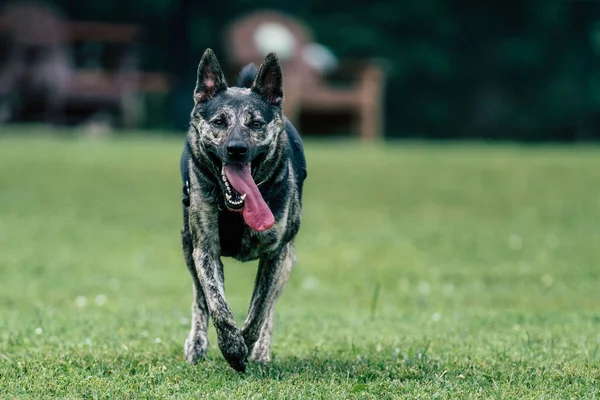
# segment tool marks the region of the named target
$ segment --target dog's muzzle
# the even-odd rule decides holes
[[[231,211],[242,212],[245,221],[249,227],[256,231],[264,231],[270,228],[274,225],[274,216],[263,198],[252,176],[250,163],[224,163],[221,170],[221,179],[223,180],[225,188],[225,201],[226,205]]]

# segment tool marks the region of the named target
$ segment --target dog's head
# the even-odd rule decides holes
[[[282,110],[283,94],[282,71],[276,55],[272,53],[268,55],[255,73],[256,67],[248,66],[241,82],[247,81],[247,87],[228,87],[224,74],[214,53],[207,48],[199,64],[196,87],[194,93],[194,106],[191,116],[192,148],[197,151],[197,155],[213,174],[224,193],[225,204],[229,210],[242,212],[248,225],[259,232],[271,227],[274,222],[273,215],[263,199],[257,186],[261,179],[265,179],[269,176],[268,161],[276,155],[281,132],[286,128]]]

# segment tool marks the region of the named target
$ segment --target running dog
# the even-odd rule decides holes
[[[208,346],[207,331],[210,314],[216,329],[219,347],[224,357],[235,371],[245,372],[247,358],[264,364],[270,360],[270,346],[275,305],[291,273],[295,260],[294,239],[300,229],[303,183],[307,175],[302,141],[297,131],[283,114],[283,74],[277,57],[274,53],[268,54],[259,68],[252,64],[247,65],[240,74],[237,87],[229,87],[215,54],[207,48],[199,64],[189,131],[180,162],[183,185],[183,226],[181,232],[184,258],[192,277],[194,294],[191,329],[184,345],[185,358],[193,363],[204,357]],[[243,262],[260,260],[248,314],[241,330],[236,324],[224,294],[224,275],[221,257],[232,257]]]

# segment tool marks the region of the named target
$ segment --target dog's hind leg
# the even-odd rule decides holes
[[[192,308],[191,328],[184,346],[184,355],[187,361],[194,363],[205,356],[208,345],[207,329],[208,327],[209,314],[207,305],[203,290],[199,281],[198,276],[193,258],[193,245],[189,229],[188,214],[187,206],[184,210],[184,223],[181,231],[182,237],[182,246],[184,258],[188,269],[192,277],[194,298]]]
[[[252,360],[264,363],[270,362],[270,345],[273,323],[275,304],[291,274],[295,261],[295,251],[293,242],[289,242],[279,251],[261,258],[258,269],[255,285],[249,310],[242,332]]]

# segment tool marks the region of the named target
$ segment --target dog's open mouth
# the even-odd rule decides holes
[[[250,163],[244,164],[236,164],[223,164],[221,172],[222,178],[225,188],[225,203],[228,209],[232,211],[241,212],[246,223],[253,229],[257,231],[263,231],[272,227],[274,223],[274,216],[263,198],[252,176]]]
[[[244,207],[245,198],[247,197],[247,193],[241,194],[234,188],[230,184],[227,178],[225,170],[225,164],[224,164],[221,171],[222,175],[222,179],[225,186],[225,204],[230,211],[236,211],[241,212]]]

